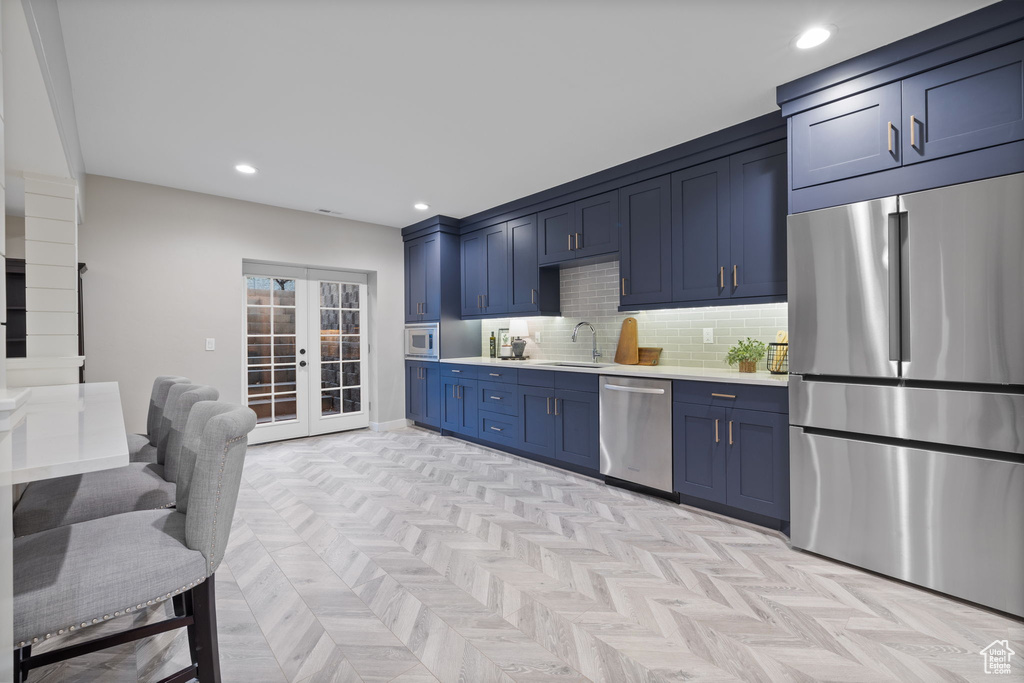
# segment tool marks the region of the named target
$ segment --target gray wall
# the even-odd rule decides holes
[[[119,381],[128,431],[143,431],[152,378],[160,374],[184,374],[194,381],[216,386],[225,400],[241,402],[243,351],[242,333],[243,307],[242,261],[247,259],[370,272],[370,332],[371,423],[404,420],[404,367],[402,343],[404,280],[402,238],[398,229],[100,176],[90,176],[85,217],[79,233],[79,257],[89,267],[83,281],[87,381]],[[206,337],[216,337],[216,351],[204,351]]]
[[[561,317],[527,317],[529,334],[541,333],[541,342],[529,340],[525,353],[537,358],[570,361],[589,361],[591,357],[591,335],[588,329],[582,330],[577,343],[571,343],[572,328],[583,319],[592,323],[597,331],[601,362],[612,362],[623,320],[627,317],[637,318],[639,345],[664,348],[659,364],[723,369],[728,367],[724,360],[729,347],[741,339],[751,337],[766,342],[775,341],[777,332],[788,328],[787,307],[785,303],[626,312],[619,312],[619,266],[617,262],[566,268],[560,271]],[[490,333],[508,325],[508,320],[484,320],[482,330],[482,354],[488,355]],[[713,328],[714,341],[707,344],[703,343],[703,328]]]

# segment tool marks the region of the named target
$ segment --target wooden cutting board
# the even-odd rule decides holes
[[[622,324],[614,361],[619,364],[635,365],[639,362],[638,339],[638,331],[636,318],[627,317]]]

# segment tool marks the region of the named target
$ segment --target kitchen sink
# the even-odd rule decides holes
[[[588,368],[598,368],[609,367],[613,364],[582,363],[578,362],[545,362],[538,365],[551,366],[569,367]]]

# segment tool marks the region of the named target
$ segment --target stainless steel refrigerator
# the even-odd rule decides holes
[[[792,545],[1019,616],[1024,616],[1024,173],[789,216],[788,223]]]

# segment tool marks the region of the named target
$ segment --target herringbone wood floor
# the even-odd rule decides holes
[[[360,681],[501,683],[548,680],[639,681],[959,681],[984,679],[980,650],[994,640],[1008,638],[1021,659],[1013,664],[1024,679],[1024,624],[961,603],[791,549],[780,535],[609,487],[594,481],[415,428],[387,433],[361,431],[250,448],[227,557],[217,574],[221,657],[224,681]],[[32,674],[35,681],[155,681],[187,662],[183,634],[162,636]]]

